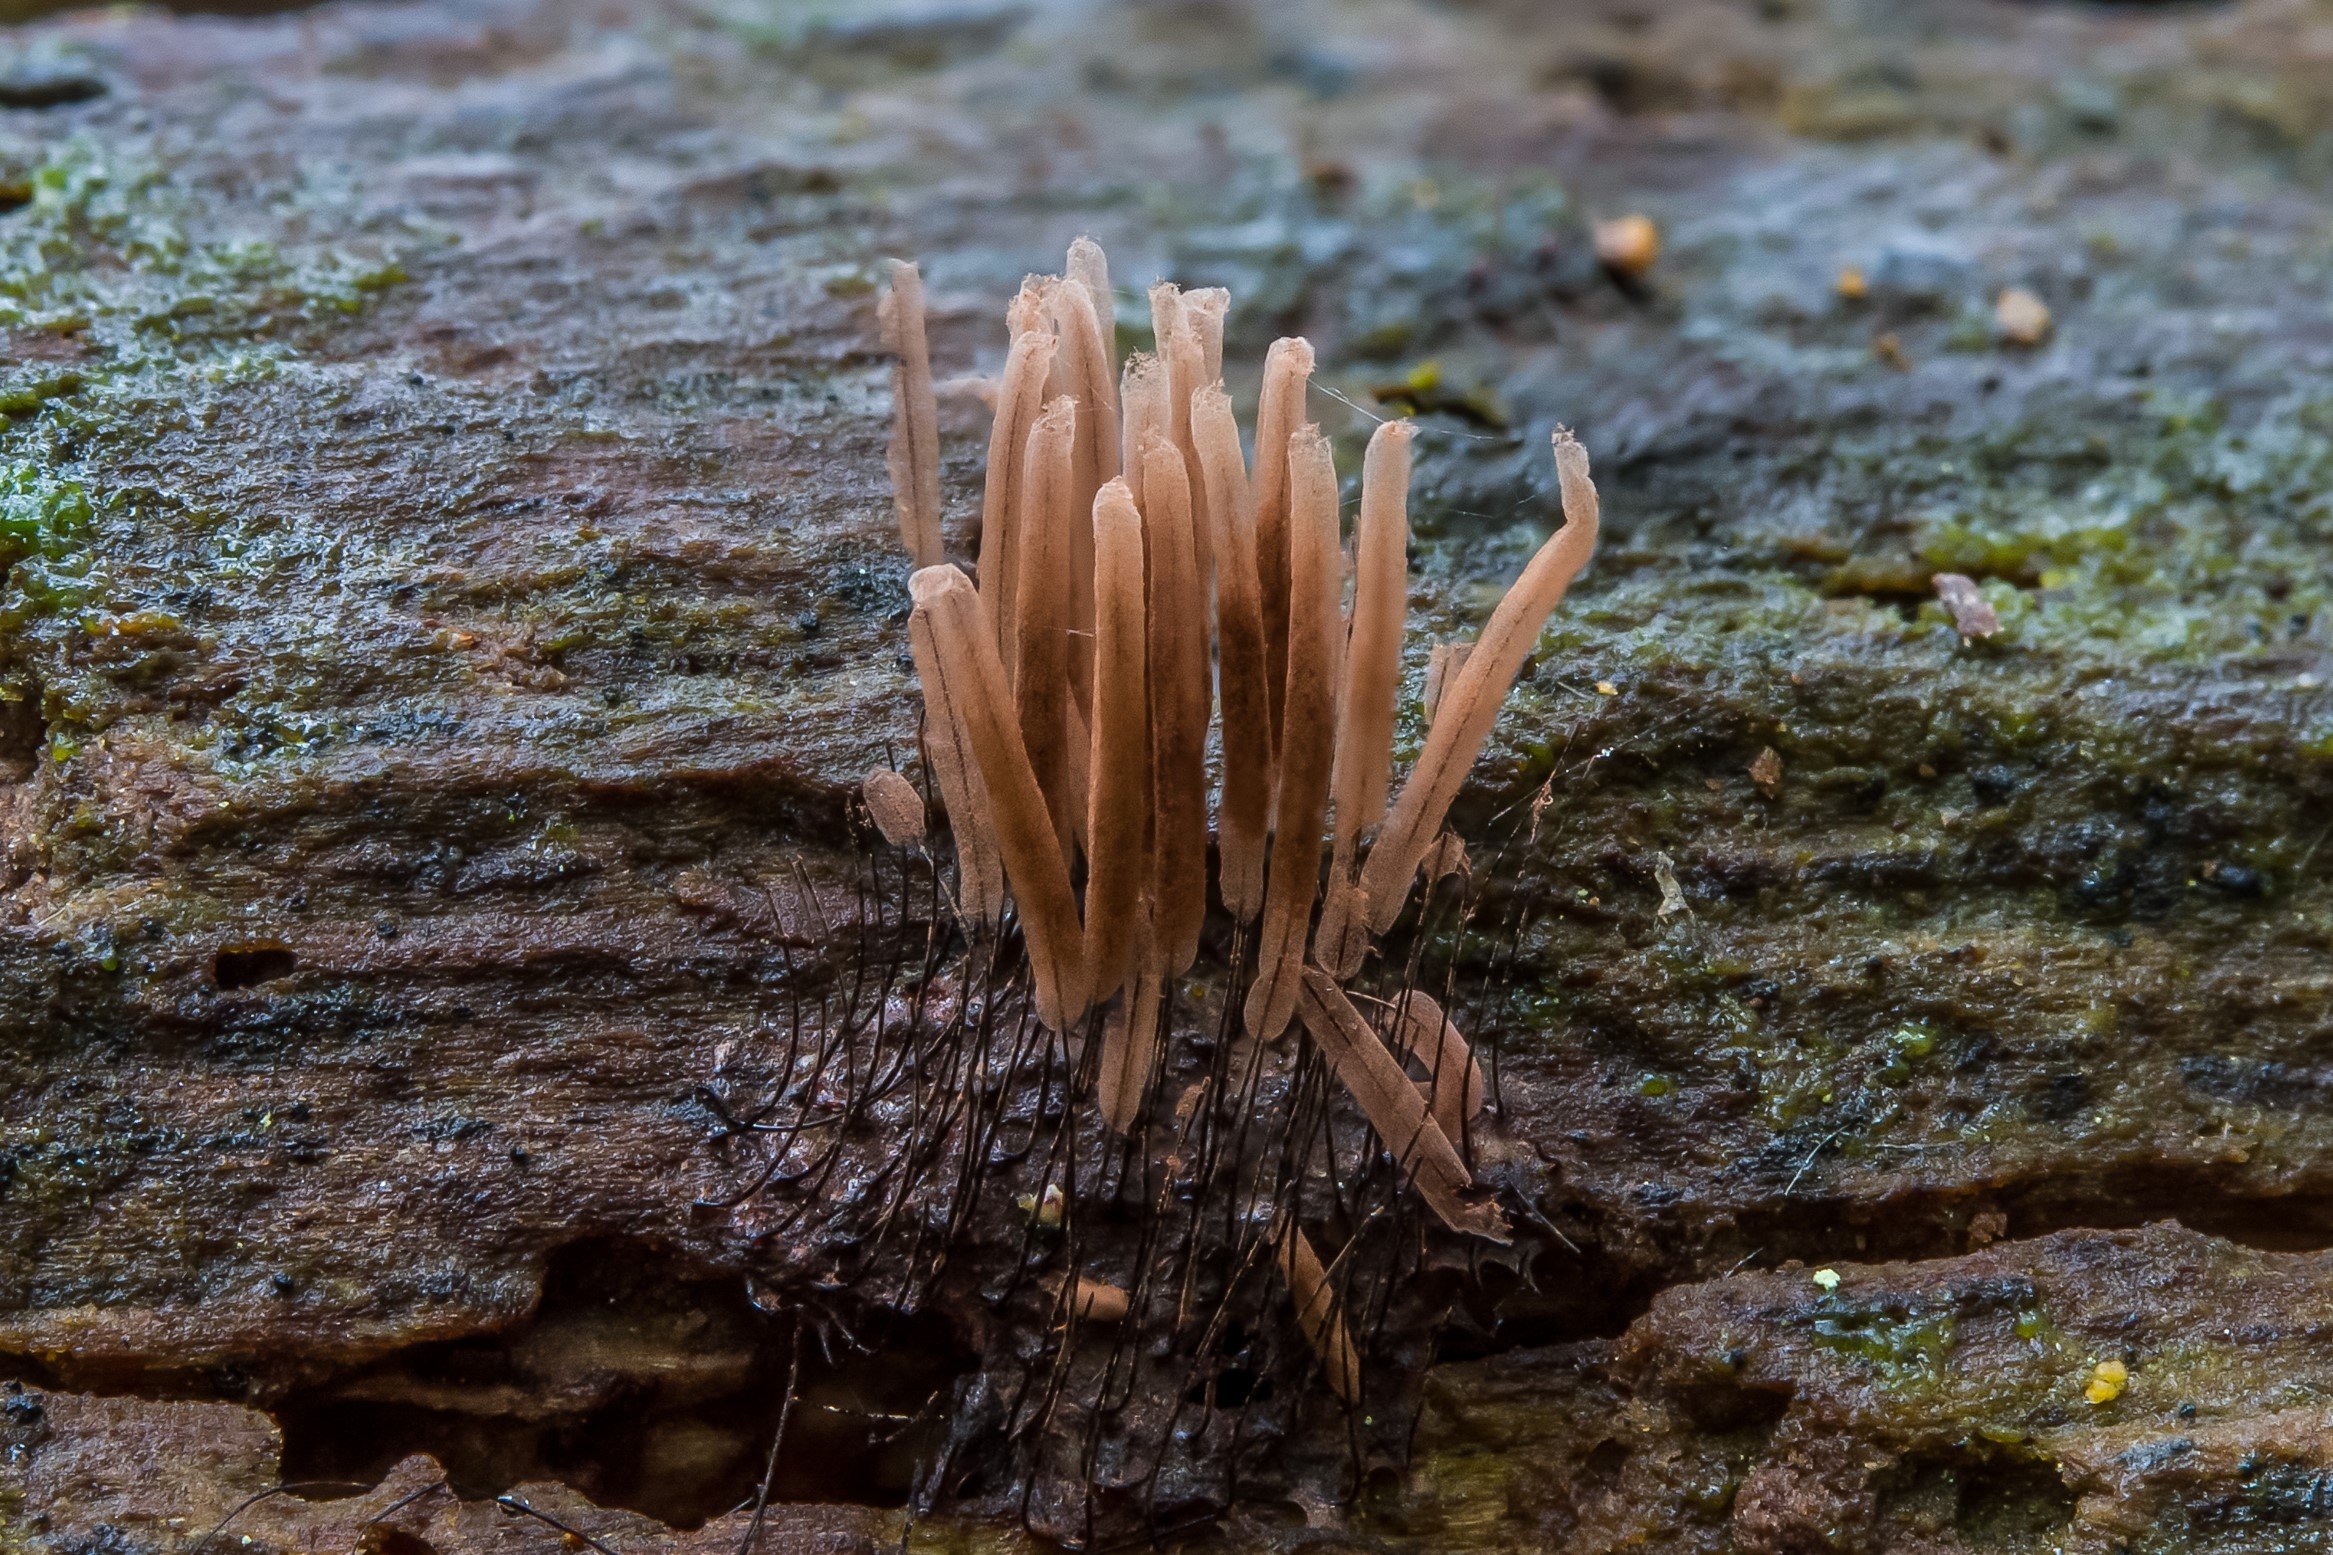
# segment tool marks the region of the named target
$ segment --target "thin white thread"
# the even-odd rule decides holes
[[[1551,489],[1544,485],[1534,485],[1524,499],[1500,515],[1456,508],[1444,509],[1449,513],[1494,522],[1505,522],[1549,495]],[[1375,423],[1383,425],[1395,418],[1377,414],[1317,379],[1307,379],[1307,389],[1316,389]],[[1426,426],[1417,422],[1416,418],[1407,418],[1421,434],[1438,437],[1445,436],[1465,440],[1507,442],[1516,440],[1517,434],[1469,434],[1452,429]],[[1358,498],[1341,506],[1347,508],[1357,506]]]
[[[1324,383],[1307,378],[1307,387],[1327,395],[1374,422],[1383,425],[1394,418],[1377,414]],[[1422,433],[1468,440],[1507,442],[1514,440],[1516,434],[1470,434],[1446,428],[1430,427],[1421,424],[1416,428]],[[1416,418],[1404,418],[1410,420],[1416,425]]]

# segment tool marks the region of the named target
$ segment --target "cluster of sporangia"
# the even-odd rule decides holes
[[[1249,464],[1220,371],[1228,293],[1158,284],[1149,295],[1156,350],[1115,365],[1113,297],[1101,249],[1082,239],[1069,250],[1066,277],[1031,277],[1008,308],[1011,346],[994,394],[975,584],[943,550],[936,412],[918,271],[899,264],[881,316],[898,363],[891,468],[904,542],[914,561],[910,637],[926,705],[925,757],[955,839],[960,915],[977,933],[1015,902],[1039,1021],[1062,1033],[1103,1007],[1097,1105],[1112,1131],[1128,1133],[1146,1108],[1157,1052],[1161,989],[1195,961],[1205,917],[1211,834],[1222,907],[1254,940],[1243,1022],[1253,1041],[1272,1043],[1298,1018],[1418,1193],[1453,1230],[1505,1242],[1504,1216],[1477,1196],[1457,1144],[1484,1094],[1480,1070],[1463,1037],[1428,995],[1410,991],[1373,1025],[1342,987],[1402,912],[1418,877],[1456,870],[1465,856],[1443,821],[1547,617],[1592,554],[1599,512],[1585,452],[1566,430],[1553,435],[1565,523],[1533,557],[1472,646],[1437,645],[1427,670],[1427,739],[1399,794],[1387,805],[1406,610],[1411,425],[1388,421],[1369,442],[1348,567],[1331,445],[1303,413],[1314,354],[1302,338],[1279,339],[1267,354]],[[1278,1229],[1279,1258],[1305,1331],[1339,1394],[1356,1397],[1359,1365],[1317,1257],[1290,1215]],[[914,789],[888,770],[868,780],[869,809],[894,843],[922,840],[922,807]],[[1211,726],[1220,778],[1210,783]]]

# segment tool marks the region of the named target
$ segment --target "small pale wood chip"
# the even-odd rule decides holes
[[[1938,598],[1952,615],[1956,629],[1963,640],[1993,636],[2002,628],[1999,616],[1990,603],[1986,601],[1976,581],[1969,576],[1955,573],[1938,573],[1931,579]]]
[[[1070,1313],[1076,1320],[1104,1323],[1116,1323],[1123,1320],[1129,1309],[1130,1302],[1127,1290],[1112,1283],[1079,1275],[1070,1281],[1065,1303]]]
[[[1651,856],[1652,872],[1660,895],[1655,918],[1664,921],[1677,916],[1690,916],[1691,912],[1676,875],[1674,862],[1666,852],[1654,852]]]
[[[2031,291],[2021,287],[2011,287],[2002,291],[1997,298],[1995,313],[1996,328],[2003,342],[2017,347],[2034,347],[2047,338],[2052,324],[2051,314],[2046,304]]]
[[[1646,215],[1633,213],[1596,223],[1593,232],[1594,247],[1598,259],[1616,274],[1629,279],[1642,278],[1658,259],[1661,244],[1658,226]]]

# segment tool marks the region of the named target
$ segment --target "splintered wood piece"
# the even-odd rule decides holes
[[[1294,1014],[1311,914],[1319,880],[1322,831],[1333,761],[1340,630],[1341,569],[1338,486],[1329,447],[1317,428],[1308,424],[1291,437],[1290,612],[1283,731],[1266,897],[1255,975],[1243,1012],[1248,1031],[1262,1041],[1278,1036]]]
[[[1194,532],[1202,591],[1201,604],[1204,611],[1213,571],[1212,525],[1198,473],[1200,467],[1191,429],[1190,410],[1193,393],[1215,379],[1206,372],[1204,350],[1184,296],[1173,283],[1160,282],[1150,292],[1158,358],[1167,371],[1168,423],[1172,442],[1184,461],[1195,519]]]
[[[1425,1100],[1397,1060],[1334,981],[1315,967],[1303,970],[1300,1006],[1305,1026],[1369,1122],[1427,1204],[1450,1229],[1503,1244],[1512,1240],[1504,1215],[1493,1202],[1472,1202],[1465,1196],[1473,1181],[1448,1134],[1429,1112]]]
[[[989,445],[983,497],[979,569],[983,600],[998,655],[1010,674],[1018,659],[1016,592],[1021,567],[1019,525],[1024,505],[1021,489],[1025,471],[1023,452],[1030,430],[1043,408],[1043,394],[1056,349],[1056,338],[1036,320],[1017,331],[1001,378]]]
[[[1355,1407],[1361,1399],[1361,1379],[1359,1358],[1342,1315],[1342,1307],[1313,1248],[1291,1217],[1284,1225],[1278,1244],[1278,1261],[1296,1309],[1299,1328],[1323,1366],[1329,1385],[1343,1403]]]
[[[1089,296],[1102,333],[1104,366],[1116,381],[1114,298],[1106,255],[1101,246],[1089,237],[1082,236],[1072,242],[1067,255],[1066,277],[1084,286]]]
[[[950,564],[920,570],[911,576],[911,639],[925,687],[940,686],[947,702],[959,711],[989,804],[1005,873],[1017,901],[1040,1021],[1052,1030],[1066,1030],[1088,1007],[1079,914],[1067,867],[1020,733],[1000,660],[987,630],[977,594],[963,573]]]
[[[1380,935],[1400,916],[1420,866],[1492,728],[1506,696],[1548,618],[1592,554],[1598,529],[1598,502],[1585,451],[1564,428],[1556,430],[1553,442],[1566,523],[1544,544],[1500,602],[1464,664],[1444,690],[1425,745],[1365,863],[1360,884],[1370,897],[1370,928]]]
[[[1430,995],[1414,989],[1395,1001],[1387,1036],[1390,1047],[1399,1058],[1420,1065],[1428,1075],[1419,1085],[1439,1126],[1453,1142],[1464,1137],[1464,1123],[1482,1113],[1486,1092],[1483,1073],[1462,1033]]]
[[[1216,382],[1196,392],[1191,409],[1193,433],[1208,494],[1208,510],[1216,529],[1218,650],[1222,727],[1223,788],[1219,816],[1220,892],[1226,909],[1241,923],[1252,921],[1261,909],[1273,780],[1268,694],[1256,568],[1253,500],[1229,394]]]
[[[1266,674],[1273,748],[1277,759],[1281,741],[1289,613],[1289,508],[1288,451],[1290,436],[1305,423],[1305,395],[1314,364],[1312,348],[1301,336],[1277,340],[1267,353],[1255,432],[1255,465],[1252,482],[1255,499],[1260,610],[1266,648]]]
[[[1147,702],[1147,620],[1142,520],[1123,481],[1114,479],[1103,487],[1094,504],[1097,617],[1095,645],[1095,692],[1090,746],[1084,944],[1093,997],[1099,1002],[1117,991],[1133,969],[1142,896],[1151,869],[1144,842],[1151,794]]]
[[[1097,1083],[1098,1110],[1107,1128],[1122,1136],[1132,1133],[1142,1117],[1155,1060],[1163,987],[1157,973],[1138,969],[1119,1000],[1105,1017]]]
[[[1073,526],[1091,519],[1074,511],[1073,456],[1078,410],[1077,400],[1066,397],[1051,402],[1032,426],[1026,445],[1020,519],[1017,650],[1019,667],[1011,682],[1018,704],[1021,735],[1066,861],[1071,858],[1085,818],[1073,800],[1070,667],[1074,559]]]
[[[1002,861],[992,812],[972,748],[970,733],[960,704],[948,694],[948,681],[927,667],[937,664],[937,648],[927,616],[911,612],[909,627],[911,646],[921,681],[926,712],[922,734],[924,754],[945,808],[955,847],[958,873],[957,910],[967,922],[992,927],[1001,922],[1006,896]]]
[[[885,345],[895,355],[893,425],[887,460],[903,543],[916,567],[934,565],[944,560],[936,399],[928,355],[925,296],[917,265],[899,260],[892,264],[891,284],[879,303],[878,313]]]
[[[1355,587],[1346,655],[1333,782],[1334,835],[1326,903],[1314,958],[1337,978],[1351,977],[1361,964],[1367,945],[1365,911],[1357,911],[1355,870],[1362,835],[1384,816],[1407,606],[1407,507],[1414,426],[1394,420],[1380,425],[1367,448],[1355,545]]]
[[[1147,534],[1150,709],[1154,797],[1152,910],[1156,949],[1165,975],[1180,975],[1195,959],[1204,919],[1208,833],[1206,743],[1212,697],[1205,608],[1205,585],[1196,554],[1195,521],[1182,454],[1167,437],[1152,435],[1142,451],[1146,500],[1142,510]]]
[[[922,843],[926,834],[925,808],[921,796],[901,774],[889,768],[878,768],[869,772],[862,783],[862,799],[880,834],[894,847],[915,847]]]
[[[1127,358],[1121,378],[1121,472],[1139,508],[1145,504],[1142,450],[1152,436],[1172,437],[1167,406],[1169,375],[1157,357],[1138,351]]]

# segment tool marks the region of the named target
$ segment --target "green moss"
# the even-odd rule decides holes
[[[57,147],[20,177],[31,197],[0,234],[0,326],[90,337],[117,366],[145,351],[240,342],[300,318],[349,312],[405,274],[394,253],[362,254],[328,245],[288,248],[269,237],[208,230],[200,195],[172,178],[160,157],[140,158],[75,138]]]
[[[79,481],[61,478],[33,464],[19,461],[0,470],[0,558],[10,565],[28,555],[52,560],[65,554],[88,534],[93,515],[87,495]]]
[[[345,316],[406,274],[399,254],[414,238],[403,232],[371,245],[294,242],[222,223],[201,191],[179,178],[159,149],[141,153],[76,139],[51,147],[32,165],[0,165],[0,183],[21,189],[26,203],[0,225],[0,328],[53,340],[57,361],[28,360],[0,376],[0,697],[19,701],[38,692],[49,725],[48,756],[67,761],[113,717],[122,693],[165,667],[182,624],[160,596],[197,580],[221,583],[248,569],[234,514],[208,514],[166,489],[110,487],[101,472],[122,467],[108,454],[184,430],[218,428],[239,390],[282,373],[316,329]],[[176,546],[166,565],[125,568],[126,541],[160,521]],[[324,202],[323,192],[289,188],[281,203]]]
[[[1940,1371],[1952,1352],[1955,1323],[1949,1312],[1925,1312],[1891,1309],[1856,1309],[1844,1305],[1818,1314],[1810,1326],[1818,1345],[1835,1353],[1848,1355],[1893,1376],[1915,1374],[1928,1379]]]
[[[5,572],[6,586],[0,593],[0,641],[12,639],[40,620],[69,617],[89,603],[97,586],[96,565],[89,545],[97,516],[83,484],[35,461],[19,460],[0,467],[0,570]],[[0,686],[24,695],[19,676],[10,676]],[[52,730],[52,752],[60,748],[61,731]]]

